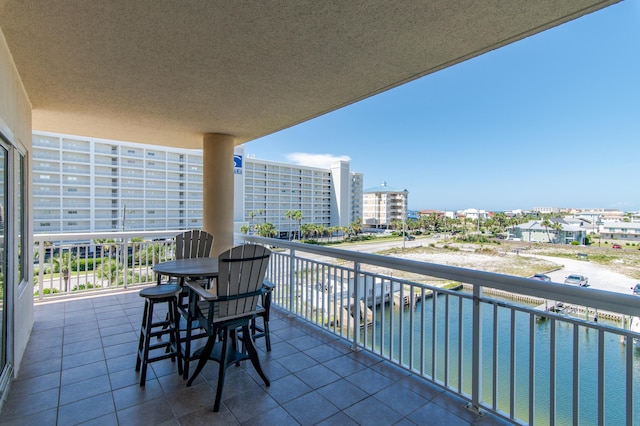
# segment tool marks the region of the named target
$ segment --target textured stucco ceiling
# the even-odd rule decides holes
[[[270,134],[607,6],[616,1],[570,0],[351,1],[339,0],[306,1],[176,0],[0,0],[0,24],[33,106],[33,129],[188,148],[200,148],[204,132],[233,134],[239,143]]]

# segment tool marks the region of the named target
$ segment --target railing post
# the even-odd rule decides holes
[[[359,287],[360,273],[360,262],[354,262],[354,286],[353,297],[354,309],[353,322],[354,326],[353,328],[354,332],[353,349],[356,350],[360,347],[360,320],[361,316],[360,301]],[[363,281],[363,290],[365,285]]]
[[[289,311],[292,316],[294,312],[295,294],[295,250],[290,248],[289,255]]]
[[[479,415],[484,414],[480,410],[481,388],[482,363],[481,358],[482,329],[481,326],[481,305],[480,300],[483,294],[482,287],[478,285],[473,285],[473,310],[472,315],[473,319],[472,330],[472,378],[471,403],[467,404],[466,408],[471,411]]]
[[[122,244],[122,248],[123,270],[123,288],[127,290],[128,282],[128,247],[129,241],[127,237],[123,235]]]
[[[38,299],[43,301],[44,297],[44,282],[43,284],[44,276],[44,260],[45,254],[44,241],[40,240],[38,244],[38,255],[39,263],[38,261],[39,266],[38,279]]]

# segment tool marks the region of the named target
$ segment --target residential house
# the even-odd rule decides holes
[[[542,224],[542,220],[534,220],[518,225],[514,227],[514,236],[522,241],[531,242],[557,243],[562,244],[570,244],[575,241],[580,244],[584,244],[586,240],[588,230],[579,224],[575,223],[569,223],[563,219],[551,218],[551,223],[558,223],[562,226],[560,230],[556,230],[551,226],[545,228]]]
[[[621,221],[617,222],[606,222],[599,226],[601,239],[610,239],[628,241],[640,241],[640,223],[636,222],[624,222]]]

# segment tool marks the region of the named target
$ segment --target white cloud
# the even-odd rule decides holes
[[[337,156],[329,154],[319,154],[303,153],[297,152],[299,153],[292,153],[287,155],[287,160],[292,163],[299,165],[328,169],[333,161],[341,160],[344,161],[349,161],[352,159],[347,156]]]

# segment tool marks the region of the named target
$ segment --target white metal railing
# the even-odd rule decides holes
[[[172,231],[152,231],[39,234],[34,234],[34,292],[39,300],[49,297],[82,293],[154,283],[153,265],[158,262],[173,259],[174,236],[184,231],[174,230]]]
[[[635,424],[640,422],[640,350],[634,346],[640,335],[628,326],[640,316],[640,304],[634,296],[411,260],[238,234],[235,240],[269,245],[274,250],[267,278],[276,285],[273,295],[274,304],[311,324],[351,342],[353,349],[370,351],[421,377],[457,394],[467,401],[469,410],[492,412],[514,423],[545,424]],[[38,299],[149,283],[153,282],[152,264],[173,258],[173,237],[183,230],[152,232],[35,234],[35,287]],[[556,305],[561,301],[564,305],[561,312],[544,311],[545,303]]]
[[[275,284],[273,304],[316,326],[350,341],[354,349],[370,351],[464,398],[471,410],[492,412],[513,423],[544,424],[637,424],[640,419],[640,354],[634,345],[640,334],[629,329],[630,321],[640,316],[640,304],[635,296],[429,263],[238,234],[238,240],[268,245],[274,250],[267,278]],[[534,303],[526,304],[494,295],[496,292],[527,297]],[[558,312],[544,310],[545,303],[557,306],[558,301],[563,302],[563,310]],[[455,287],[442,287],[443,282]]]

